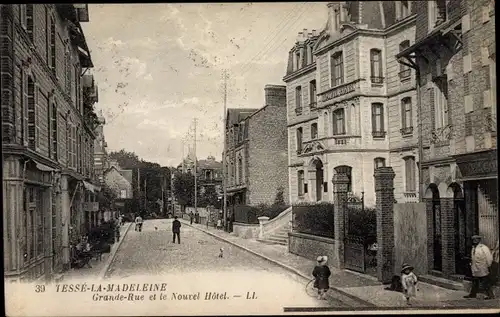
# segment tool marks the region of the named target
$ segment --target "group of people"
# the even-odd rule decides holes
[[[493,299],[494,295],[492,288],[498,274],[493,268],[492,270],[493,258],[491,251],[485,244],[481,243],[481,236],[475,234],[472,238],[472,245],[470,266],[472,274],[472,286],[468,295],[463,298],[476,298],[478,292],[482,288],[486,294],[486,300]],[[329,279],[331,272],[327,264],[327,256],[319,256],[317,259],[317,264],[314,268],[312,274],[314,277],[314,286],[318,291],[318,299],[324,299],[329,288]],[[417,286],[418,282],[418,278],[414,271],[414,267],[407,263],[403,263],[401,270],[401,275],[400,280],[403,292],[407,305],[411,305],[411,300],[415,298],[419,290]]]

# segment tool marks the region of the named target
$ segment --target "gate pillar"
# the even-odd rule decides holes
[[[394,196],[394,180],[395,174],[392,167],[380,167],[375,170],[374,176],[375,178],[376,204],[377,234],[377,242],[378,246],[377,255],[377,277],[380,282],[385,283],[390,283],[393,275],[394,275],[393,261],[394,241],[394,229],[393,210],[395,201]]]
[[[345,212],[349,179],[346,174],[334,174],[332,179],[334,196],[334,230],[335,244],[334,248],[337,260],[336,267],[343,269],[345,264],[344,257],[344,250],[345,222]]]

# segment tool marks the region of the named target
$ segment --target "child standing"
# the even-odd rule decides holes
[[[415,298],[416,296],[416,285],[418,281],[417,277],[413,272],[414,268],[410,265],[405,263],[406,264],[403,264],[401,272],[402,274],[401,278],[401,282],[406,300],[407,300],[407,305],[411,305],[410,300],[410,298]]]
[[[317,259],[317,264],[313,270],[312,274],[315,278],[314,287],[318,289],[318,299],[325,299],[326,293],[329,288],[329,278],[331,274],[329,267],[326,265],[327,261],[327,256],[319,256]]]

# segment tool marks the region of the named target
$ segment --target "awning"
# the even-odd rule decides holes
[[[36,165],[36,168],[41,171],[48,172],[53,172],[57,170],[41,163],[34,161]]]
[[[83,180],[82,182],[85,188],[86,189],[92,192],[93,193],[97,191],[100,191],[100,187],[94,185],[90,183]]]

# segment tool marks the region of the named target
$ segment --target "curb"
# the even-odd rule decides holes
[[[111,251],[110,255],[106,261],[105,265],[104,266],[101,270],[98,276],[98,280],[103,280],[107,272],[115,257],[117,252],[124,240],[129,230],[132,225],[132,223],[128,223],[128,227],[125,230],[124,234],[120,238],[115,248]]]
[[[298,270],[292,267],[280,262],[273,259],[267,256],[240,245],[230,240],[228,240],[213,233],[204,229],[191,225],[188,223],[184,223],[187,225],[201,231],[206,233],[215,238],[235,246],[245,251],[253,254],[259,257],[285,269],[307,280],[311,280],[311,277],[304,274]],[[363,304],[369,307],[378,307],[374,304],[366,301],[360,298],[346,292],[338,288],[330,286],[330,289],[353,300]]]

